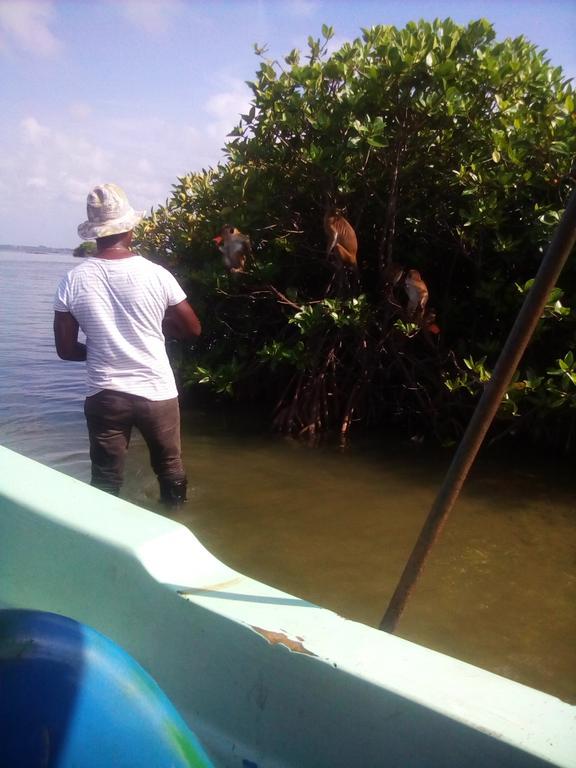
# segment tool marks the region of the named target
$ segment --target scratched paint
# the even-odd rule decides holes
[[[270,645],[280,645],[293,652],[299,653],[311,656],[318,656],[303,645],[303,638],[299,637],[293,638],[289,637],[287,633],[283,631],[274,631],[255,626],[250,627],[258,634],[262,636]]]

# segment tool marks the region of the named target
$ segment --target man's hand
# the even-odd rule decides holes
[[[55,311],[54,316],[54,334],[57,353],[60,358],[64,360],[75,361],[82,361],[86,360],[86,346],[78,341],[78,335],[79,327],[78,323],[71,313]]]
[[[191,307],[186,300],[167,308],[163,322],[163,331],[165,336],[183,340],[199,336],[201,333],[201,324],[192,307]]]

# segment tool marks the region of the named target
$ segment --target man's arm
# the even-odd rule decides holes
[[[54,335],[56,348],[58,356],[63,360],[76,361],[81,361],[86,360],[86,346],[78,341],[78,335],[79,327],[78,323],[71,313],[65,312],[55,311],[54,316]]]
[[[192,307],[185,300],[177,304],[168,307],[166,311],[163,323],[163,330],[165,335],[177,339],[189,339],[201,335],[201,324]]]

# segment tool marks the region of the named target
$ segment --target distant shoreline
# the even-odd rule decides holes
[[[68,253],[72,254],[74,249],[70,248],[59,248],[43,246],[34,246],[18,245],[0,244],[0,250],[35,253],[35,254],[39,254]]]

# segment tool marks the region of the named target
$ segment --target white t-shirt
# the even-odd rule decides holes
[[[71,312],[86,336],[87,358],[87,384],[88,396],[107,389],[138,395],[156,401],[177,397],[176,384],[166,351],[162,323],[167,308],[183,301],[186,295],[174,277],[164,268],[136,255],[131,257],[112,260],[93,257],[86,258],[63,278],[57,290],[53,306],[56,311]]]

